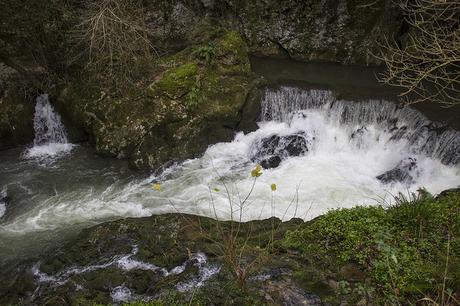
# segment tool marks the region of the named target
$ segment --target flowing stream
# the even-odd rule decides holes
[[[203,157],[172,165],[148,177],[142,176],[128,169],[126,162],[97,157],[89,147],[70,145],[59,117],[52,109],[45,95],[37,99],[36,119],[36,138],[33,147],[22,154],[18,149],[0,152],[0,188],[9,205],[4,205],[0,196],[0,257],[3,262],[44,249],[91,225],[124,217],[139,217],[171,212],[183,212],[226,219],[247,220],[266,218],[274,215],[285,220],[296,217],[308,220],[335,208],[363,205],[389,205],[398,193],[408,194],[422,187],[435,194],[460,185],[460,133],[430,121],[413,109],[378,100],[358,102],[338,100],[332,92],[325,90],[307,90],[285,87],[275,90],[268,90],[262,103],[262,113],[258,131],[246,134],[238,133],[232,142],[217,144],[209,147]],[[250,172],[258,164],[263,165],[262,175],[255,180]],[[276,184],[276,191],[271,191],[271,184]]]

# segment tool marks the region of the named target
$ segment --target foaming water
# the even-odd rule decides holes
[[[210,146],[202,158],[193,159],[172,166],[148,178],[135,176],[119,164],[96,157],[80,148],[65,160],[60,160],[51,167],[38,169],[25,162],[12,162],[2,169],[2,175],[8,178],[8,191],[12,190],[11,209],[0,223],[0,243],[6,251],[14,241],[15,245],[46,236],[41,241],[51,240],[65,232],[69,232],[98,223],[123,217],[139,217],[172,212],[178,212],[245,221],[276,216],[285,220],[296,217],[308,220],[335,208],[365,205],[389,204],[397,193],[415,192],[422,186],[435,195],[445,189],[460,186],[460,133],[429,121],[421,114],[407,107],[399,107],[387,101],[352,102],[339,100],[329,91],[282,88],[268,91],[262,105],[262,119],[257,130],[249,134],[238,133],[233,141]],[[269,161],[270,169],[263,170],[263,174],[254,181],[250,171],[259,163],[278,158],[276,165]],[[151,189],[151,183],[160,183],[160,190]],[[23,177],[24,170],[32,173],[29,179]],[[277,184],[276,192],[271,191],[271,184]],[[292,144],[293,139],[302,145]]]
[[[29,149],[23,154],[26,159],[35,159],[41,163],[48,164],[55,160],[58,157],[62,156],[71,151],[74,145],[69,143],[66,131],[60,116],[53,108],[49,101],[49,98],[47,94],[43,94],[37,97],[36,102],[34,120],[34,132],[35,130],[34,146]]]
[[[142,261],[135,258],[139,250],[138,246],[134,245],[131,252],[127,254],[116,255],[111,258],[96,263],[83,266],[79,266],[73,265],[62,270],[53,275],[48,274],[40,270],[40,262],[36,263],[31,269],[33,274],[39,285],[36,293],[40,291],[42,285],[49,285],[53,287],[58,287],[64,285],[69,282],[73,282],[79,290],[84,290],[84,284],[78,283],[78,279],[73,276],[83,275],[97,270],[114,269],[118,269],[125,272],[134,271],[150,271],[158,274],[159,277],[164,277],[182,274],[189,267],[195,267],[197,271],[197,275],[188,275],[187,280],[177,283],[176,287],[179,292],[186,292],[204,285],[206,281],[220,272],[220,268],[217,264],[209,263],[207,257],[204,253],[200,252],[190,254],[189,258],[180,265],[169,270],[151,263]],[[132,290],[123,284],[123,285],[111,288],[111,297],[114,303],[127,302],[131,300],[150,300],[155,296],[137,295],[133,295]]]

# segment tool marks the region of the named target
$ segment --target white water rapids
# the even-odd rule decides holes
[[[86,155],[82,158],[76,153],[52,169],[43,169],[48,173],[37,172],[34,179],[23,178],[12,164],[5,172],[11,177],[8,188],[20,190],[28,195],[17,198],[17,207],[4,221],[0,221],[0,236],[10,237],[55,230],[68,230],[122,217],[139,217],[171,212],[182,212],[227,219],[248,220],[266,218],[274,215],[285,220],[295,216],[308,220],[335,208],[369,205],[387,204],[400,192],[407,194],[423,187],[434,194],[460,185],[460,133],[439,127],[414,110],[383,101],[341,102],[329,91],[282,88],[268,91],[262,105],[262,120],[257,131],[248,134],[238,133],[232,142],[217,144],[209,147],[203,157],[172,166],[157,175],[140,179],[125,175],[113,166],[115,162],[104,161],[104,166],[92,169],[86,163],[97,158]],[[250,173],[257,163],[253,157],[265,139],[274,136],[287,136],[297,134],[306,139],[308,150],[299,156],[285,156],[278,167],[264,170],[255,183]],[[376,177],[392,169],[408,157],[416,161],[416,167],[410,170],[411,181],[384,183]],[[160,190],[151,189],[151,184],[157,182],[162,186]],[[277,190],[272,193],[270,185],[277,184]],[[13,194],[11,204],[14,209],[15,199]],[[45,182],[55,176],[53,183]],[[248,201],[244,200],[251,191]],[[57,142],[66,145],[66,141]]]

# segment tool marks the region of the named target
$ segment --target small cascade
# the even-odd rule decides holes
[[[330,90],[307,90],[289,87],[283,87],[278,90],[268,90],[262,103],[262,120],[282,122],[290,124],[300,115],[305,116],[305,111],[315,111],[321,113],[328,121],[336,126],[342,126],[350,130],[350,139],[358,146],[362,146],[364,139],[369,133],[369,129],[373,128],[382,134],[389,134],[387,142],[398,142],[405,141],[411,154],[422,154],[439,160],[446,165],[456,165],[460,163],[460,132],[448,128],[444,125],[432,122],[419,112],[407,106],[401,106],[391,102],[378,100],[371,100],[360,102],[347,101],[338,99]]]
[[[55,111],[50,102],[48,94],[43,94],[37,97],[36,102],[34,120],[34,129],[35,131],[34,146],[25,153],[25,158],[37,158],[40,160],[49,162],[51,158],[67,153],[73,148],[73,145],[69,143],[66,131],[59,114]]]
[[[59,114],[55,112],[49,101],[49,98],[47,94],[44,94],[37,97],[36,101],[34,121],[34,126],[35,134],[34,145],[41,145],[49,143],[68,143],[68,139],[66,133],[64,125],[62,123],[61,118]]]

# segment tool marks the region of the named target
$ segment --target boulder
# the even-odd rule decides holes
[[[205,44],[191,46],[177,53],[159,59],[143,84],[138,84],[120,94],[100,87],[84,80],[76,80],[69,86],[62,89],[55,100],[59,109],[63,109],[72,122],[79,122],[99,154],[129,160],[135,169],[154,169],[171,160],[182,160],[198,156],[204,152],[209,145],[233,139],[235,132],[255,130],[260,106],[261,88],[264,84],[264,80],[251,72],[246,44],[237,32],[224,31]]]
[[[413,179],[414,172],[417,168],[417,159],[409,157],[399,162],[397,166],[390,170],[376,177],[380,181],[385,184],[388,184],[398,182],[408,185],[414,183],[414,177]]]
[[[251,160],[260,164],[265,169],[275,168],[278,167],[282,160],[289,157],[299,156],[308,152],[308,142],[305,132],[292,135],[284,136],[274,135],[264,138],[253,146]]]

